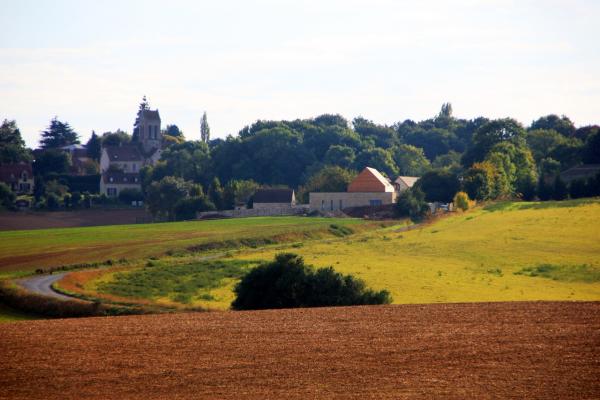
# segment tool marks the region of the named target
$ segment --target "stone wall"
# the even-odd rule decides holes
[[[297,205],[291,208],[289,205],[286,207],[282,207],[260,208],[231,210],[215,211],[201,212],[197,213],[197,219],[210,218],[217,218],[221,217],[228,218],[256,217],[261,216],[274,216],[297,215],[308,213],[308,206],[304,205]]]
[[[309,195],[309,205],[310,211],[334,211],[352,207],[361,207],[375,205],[379,205],[394,204],[396,197],[395,192],[322,192],[311,192]],[[381,204],[372,204],[378,200]]]

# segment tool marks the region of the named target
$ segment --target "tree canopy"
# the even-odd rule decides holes
[[[57,117],[54,117],[50,122],[50,124],[47,129],[42,132],[42,137],[40,141],[40,146],[45,149],[56,148],[80,143],[79,136],[70,126],[67,122],[59,121]]]

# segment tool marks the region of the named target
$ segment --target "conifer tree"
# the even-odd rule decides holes
[[[42,138],[40,141],[41,147],[45,149],[53,148],[57,148],[73,144],[80,144],[79,136],[70,126],[67,122],[61,122],[55,116],[51,121],[49,126],[46,130],[42,132]]]

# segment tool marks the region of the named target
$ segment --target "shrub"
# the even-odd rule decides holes
[[[127,188],[120,191],[118,196],[120,201],[123,203],[131,205],[133,201],[142,201],[143,199],[143,195],[142,193],[139,189]]]
[[[295,254],[286,253],[276,255],[275,260],[261,265],[251,270],[236,286],[234,290],[236,297],[232,304],[232,308],[238,310],[306,307],[359,305],[370,304],[389,304],[392,300],[388,291],[375,291],[368,289],[363,281],[350,275],[343,275],[334,271],[332,267],[315,269],[311,266],[305,264],[303,258]]]
[[[467,193],[462,191],[455,194],[453,201],[455,207],[464,211],[468,210],[470,205],[470,200]]]
[[[53,193],[49,193],[46,197],[46,207],[50,210],[55,210],[59,208],[60,204],[60,199],[57,195]]]
[[[13,209],[14,207],[14,203],[16,199],[16,195],[12,192],[8,185],[2,182],[0,182],[0,208]]]
[[[426,216],[429,211],[429,207],[425,201],[423,192],[417,188],[412,188],[402,192],[398,197],[396,205],[396,214],[400,217],[409,217],[416,222],[421,220]]]
[[[71,198],[71,207],[74,208],[79,208],[81,202],[83,197],[82,196],[80,192],[76,191],[72,193]]]
[[[567,186],[564,181],[560,178],[560,175],[556,175],[554,182],[553,190],[553,194],[552,198],[555,200],[565,200],[568,196],[569,192]]]
[[[174,211],[176,220],[188,220],[195,219],[197,212],[207,211],[211,211],[216,210],[215,205],[209,200],[207,196],[201,195],[203,196],[198,196],[185,198],[177,202]]]

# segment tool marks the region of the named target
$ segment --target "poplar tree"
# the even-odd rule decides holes
[[[210,128],[207,120],[207,116],[206,112],[204,112],[201,121],[200,131],[201,133],[201,141],[205,143],[208,143],[210,139]]]

